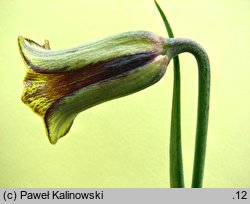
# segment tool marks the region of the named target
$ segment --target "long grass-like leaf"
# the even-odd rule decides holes
[[[182,158],[182,154],[181,131],[181,97],[180,92],[181,94],[180,79],[180,68],[179,57],[177,56],[175,57],[174,58],[174,83],[173,88],[172,111],[171,121],[170,144],[170,186],[174,188],[183,188],[184,186],[183,163]],[[159,5],[156,0],[154,0],[155,4],[161,16],[166,28],[169,38],[174,38],[174,35],[170,25],[163,11]]]

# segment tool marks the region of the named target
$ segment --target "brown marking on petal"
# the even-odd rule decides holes
[[[118,57],[109,61],[101,62],[87,66],[75,71],[70,71],[53,74],[39,73],[29,70],[24,80],[25,90],[22,97],[23,102],[29,106],[37,113],[41,116],[44,116],[48,108],[57,100],[79,89],[87,86],[125,73],[142,66],[152,61],[158,54],[154,52],[145,52],[131,55]]]

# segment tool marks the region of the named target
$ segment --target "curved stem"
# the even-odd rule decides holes
[[[196,131],[196,137],[194,159],[193,170],[192,187],[197,188],[202,187],[203,176],[204,172],[205,160],[206,146],[207,136],[208,122],[209,108],[210,86],[210,69],[209,60],[206,51],[197,43],[193,41],[188,39],[176,38],[171,38],[173,39],[168,39],[166,44],[167,48],[167,55],[172,58],[176,56],[181,53],[186,52],[193,54],[196,59],[198,66],[199,81],[198,98],[197,122]]]
[[[174,79],[173,86],[172,109],[171,121],[170,142],[170,148],[169,152],[170,156],[170,186],[173,188],[184,188],[184,184],[183,165],[182,156],[181,133],[181,97],[180,92],[181,94],[180,85],[180,68],[179,57],[177,56],[175,57],[174,58]],[[159,5],[156,0],[154,0],[155,4],[161,16],[168,34],[169,38],[174,38],[174,35],[170,25],[164,13]]]

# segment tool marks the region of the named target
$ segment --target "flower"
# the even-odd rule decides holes
[[[36,113],[44,119],[48,137],[50,142],[54,144],[62,137],[67,134],[75,118],[80,112],[103,102],[131,94],[152,85],[162,78],[170,60],[166,53],[165,39],[153,33],[144,31],[138,31],[136,32],[126,32],[70,49],[60,50],[56,51],[50,50],[48,40],[44,45],[40,45],[32,40],[19,36],[18,43],[20,53],[25,64],[28,69],[24,81],[24,89],[22,97],[22,101]]]

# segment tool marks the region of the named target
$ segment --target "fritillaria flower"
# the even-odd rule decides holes
[[[51,143],[55,144],[59,138],[65,135],[69,130],[74,120],[78,113],[88,108],[106,101],[133,93],[143,89],[157,82],[164,74],[170,59],[165,53],[165,39],[152,33],[139,31],[140,32],[130,32],[124,33],[91,43],[70,49],[54,51],[48,49],[48,40],[45,45],[41,45],[29,39],[19,36],[18,41],[19,49],[24,62],[28,70],[24,82],[24,91],[22,97],[22,101],[43,118],[45,123],[48,137]]]

